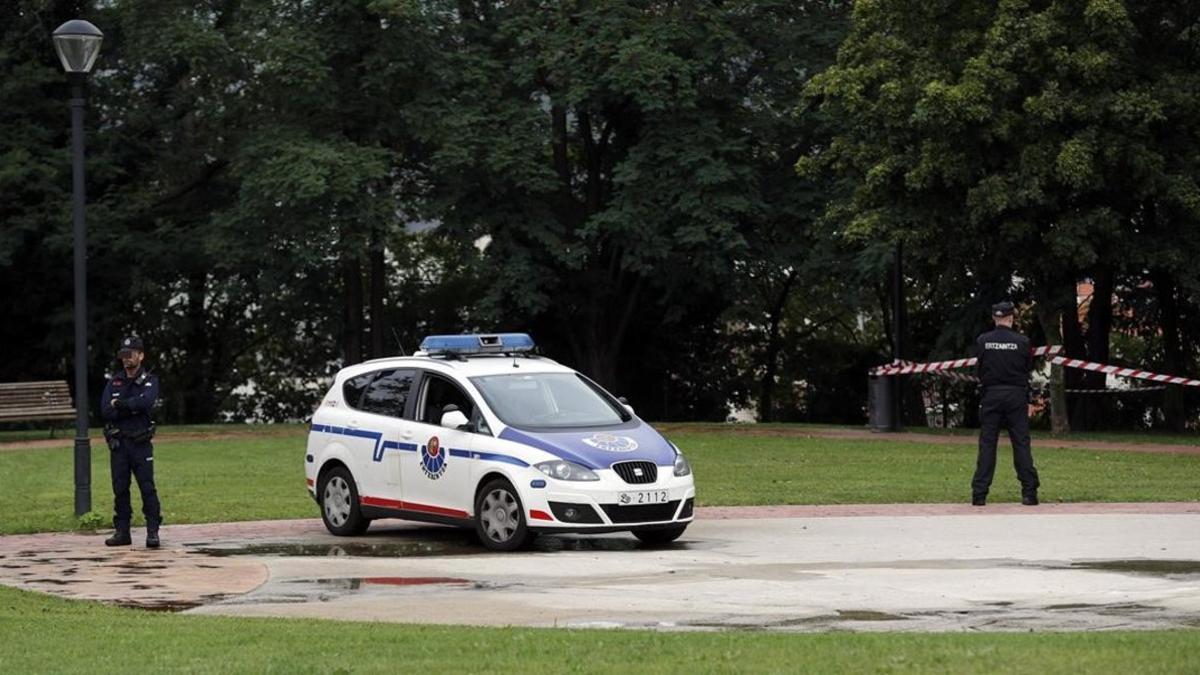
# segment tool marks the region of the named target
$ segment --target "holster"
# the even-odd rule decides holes
[[[106,443],[111,451],[115,451],[119,448],[119,444],[121,436],[121,431],[112,424],[106,424],[103,431]]]

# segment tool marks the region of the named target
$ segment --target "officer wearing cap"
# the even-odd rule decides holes
[[[972,482],[972,505],[985,506],[995,469],[997,443],[1000,427],[1007,428],[1013,448],[1014,465],[1022,490],[1022,504],[1033,506],[1038,504],[1037,491],[1040,483],[1032,459],[1028,412],[1028,396],[1029,376],[1033,363],[1029,339],[1013,330],[1014,308],[1012,303],[1005,301],[991,306],[995,329],[984,333],[977,338],[978,373],[983,390],[980,412],[981,427],[976,470]]]
[[[130,496],[131,473],[136,479],[141,495],[147,530],[146,547],[159,548],[159,527],[162,521],[160,504],[154,482],[153,449],[151,442],[154,432],[150,414],[158,395],[158,379],[143,368],[144,350],[142,340],[134,335],[121,340],[118,356],[122,366],[107,382],[101,398],[102,417],[106,421],[105,435],[110,451],[110,462],[114,501],[114,534],[104,542],[109,546],[131,545],[130,527],[132,514]]]

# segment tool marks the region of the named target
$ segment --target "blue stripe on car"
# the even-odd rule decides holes
[[[539,449],[565,460],[571,461],[593,470],[603,468],[580,454],[576,453],[532,435],[521,432],[511,427],[507,427],[500,433],[499,438]]]
[[[381,462],[386,451],[391,449],[409,452],[417,452],[419,445],[412,443],[389,441],[380,442],[382,438],[382,432],[339,427],[312,423],[309,428],[314,432],[372,439],[376,441],[372,457],[374,462]],[[529,467],[529,464],[515,457],[495,453],[471,451],[463,449],[448,448],[450,455],[456,457],[506,463],[521,467]]]

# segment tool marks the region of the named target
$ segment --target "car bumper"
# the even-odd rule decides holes
[[[601,480],[593,482],[571,482],[548,479],[539,472],[526,483],[525,498],[529,528],[535,531],[578,532],[604,532],[666,528],[688,523],[693,519],[695,492],[692,476],[675,477],[667,466],[662,468],[668,474],[651,484],[627,484],[610,471],[600,471]],[[542,488],[532,487],[539,482],[547,484]]]

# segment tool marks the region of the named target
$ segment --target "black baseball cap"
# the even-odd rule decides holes
[[[1003,301],[992,305],[991,309],[993,317],[999,317],[1012,316],[1014,313],[1014,306],[1012,302],[1008,301]]]
[[[142,339],[136,336],[127,336],[122,339],[119,346],[118,353],[119,354],[132,351],[140,351],[144,352],[144,347]]]

